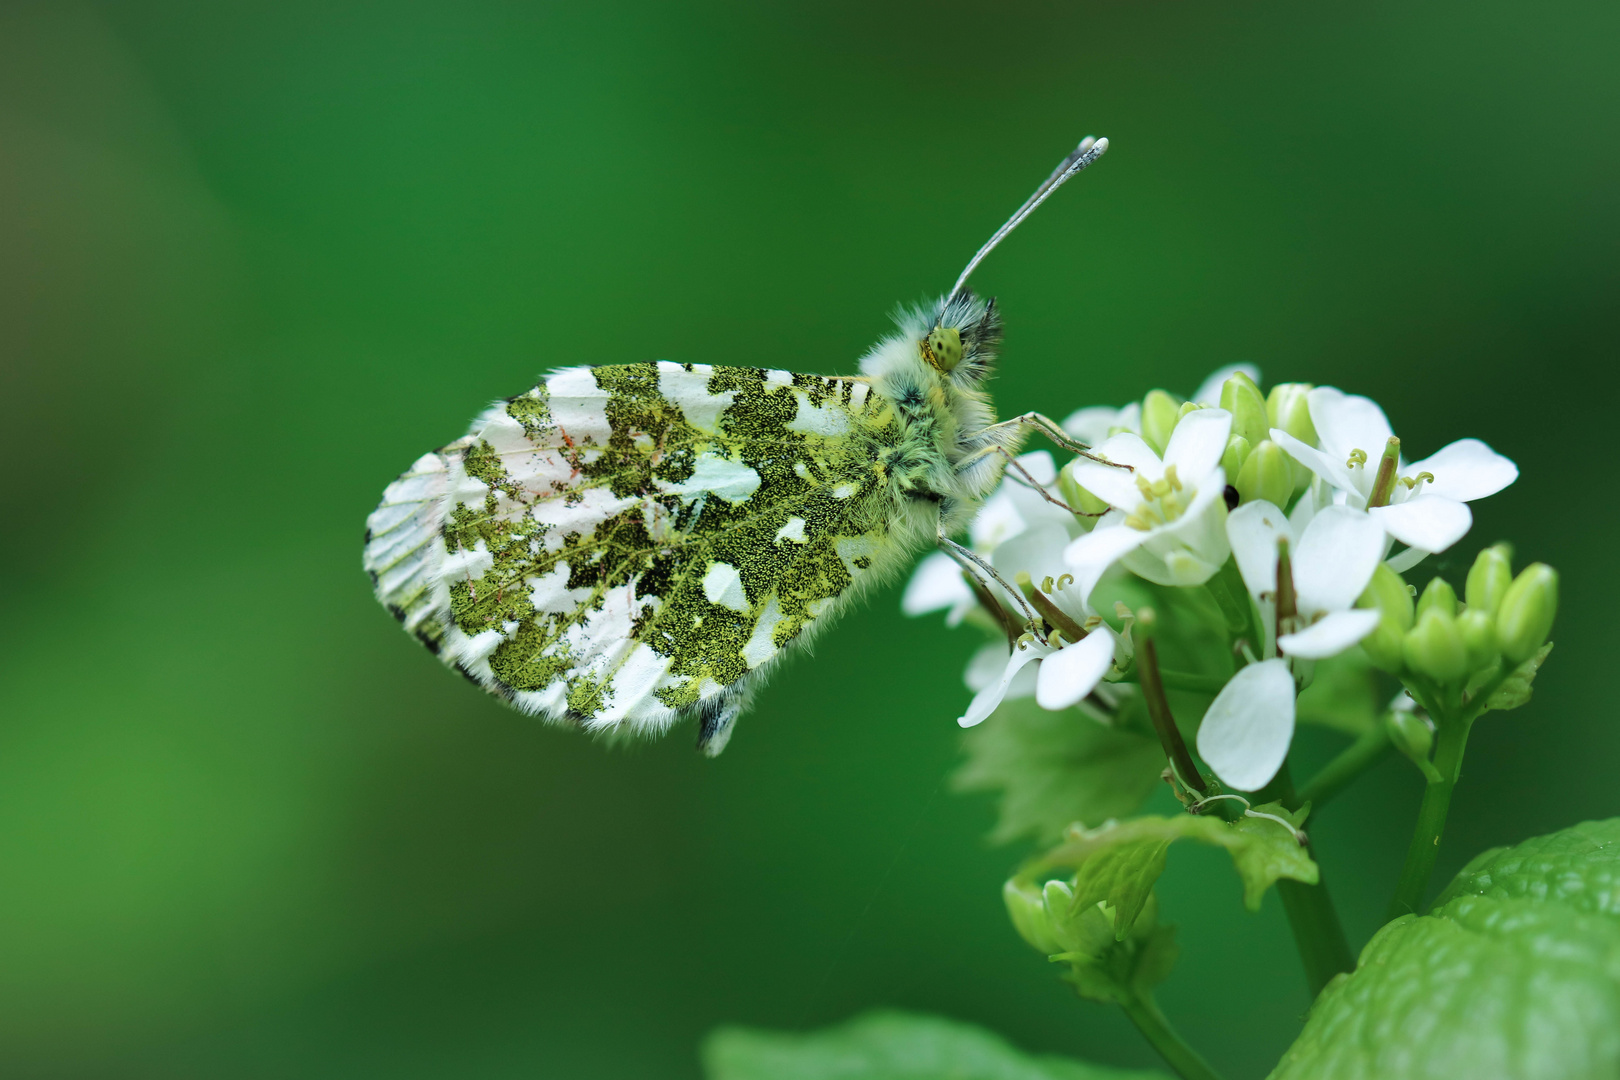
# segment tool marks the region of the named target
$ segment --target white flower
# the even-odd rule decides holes
[[[1023,696],[1009,691],[1025,666],[1034,661],[1040,662],[1033,689],[1037,704],[1048,710],[1061,710],[1074,705],[1091,693],[1115,662],[1115,637],[1106,624],[1102,624],[1081,640],[1058,649],[1035,640],[1026,639],[1007,656],[1001,672],[995,681],[979,689],[959,723],[963,728],[975,726],[990,716],[1005,698]]]
[[[1219,463],[1230,432],[1231,414],[1216,408],[1194,410],[1176,424],[1162,461],[1137,434],[1118,434],[1095,448],[1096,455],[1134,467],[1134,472],[1081,458],[1070,468],[1076,482],[1114,507],[1092,530],[1070,544],[1063,556],[1075,575],[1081,598],[1087,600],[1104,572],[1116,562],[1149,581],[1166,585],[1198,585],[1208,580],[1228,558],[1229,549],[1224,526],[1226,480]]]
[[[1319,512],[1298,532],[1278,506],[1259,500],[1240,507],[1228,516],[1227,531],[1238,570],[1266,625],[1266,655],[1274,655],[1273,647],[1287,657],[1313,661],[1335,655],[1360,641],[1378,625],[1378,612],[1354,608],[1383,555],[1383,529],[1366,514],[1341,506],[1328,506]],[[1297,616],[1275,639],[1279,538],[1288,542]]]
[[[1493,494],[1513,483],[1519,473],[1515,464],[1478,439],[1463,439],[1452,443],[1430,457],[1398,467],[1396,480],[1385,504],[1369,510],[1389,536],[1409,546],[1390,564],[1401,571],[1431,553],[1445,550],[1465,536],[1473,521],[1466,503]],[[1321,449],[1311,447],[1280,429],[1271,429],[1271,438],[1321,479],[1344,494],[1346,506],[1368,510],[1382,456],[1393,433],[1385,414],[1374,401],[1329,387],[1317,387],[1308,394],[1308,407]]]
[[[1207,709],[1196,739],[1199,754],[1225,784],[1240,791],[1256,791],[1272,779],[1285,761],[1295,724],[1296,685],[1288,664],[1279,658],[1248,665],[1235,674]]]
[[[918,565],[904,591],[901,602],[902,612],[909,616],[917,616],[940,610],[947,610],[946,625],[953,627],[959,624],[976,602],[974,593],[963,577],[961,568],[953,558],[943,552],[934,552],[923,559]]]

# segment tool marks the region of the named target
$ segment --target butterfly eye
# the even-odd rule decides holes
[[[937,327],[931,331],[925,343],[924,353],[939,370],[946,372],[953,370],[961,361],[963,353],[960,333],[957,328]]]

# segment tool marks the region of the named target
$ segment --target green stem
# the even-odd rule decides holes
[[[1382,759],[1391,748],[1387,731],[1382,723],[1378,722],[1326,765],[1301,788],[1290,808],[1296,809],[1308,801],[1316,812],[1365,771]]]
[[[1406,914],[1419,912],[1429,883],[1456,783],[1468,736],[1474,717],[1467,715],[1440,722],[1433,764],[1439,776],[1427,783],[1414,832],[1396,889],[1386,914],[1386,921]]]
[[[1149,993],[1144,992],[1120,1001],[1123,1010],[1146,1039],[1183,1080],[1221,1080],[1220,1076],[1171,1026]]]
[[[1162,685],[1166,688],[1214,695],[1219,693],[1229,680],[1229,676],[1212,676],[1167,670],[1161,670],[1159,674]],[[1140,682],[1140,673],[1135,673],[1120,680],[1122,682]]]
[[[1336,974],[1354,970],[1355,960],[1319,866],[1319,879],[1315,885],[1284,878],[1278,880],[1277,887],[1304,969],[1310,993],[1313,1000]],[[1285,806],[1298,808],[1305,801],[1295,793],[1286,762],[1271,783],[1256,796],[1256,801],[1276,799]]]

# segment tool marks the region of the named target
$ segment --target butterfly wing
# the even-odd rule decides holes
[[[419,460],[388,488],[369,522],[364,559],[380,600],[442,660],[523,711],[601,731],[659,732],[687,715],[700,717],[705,748],[717,753],[763,671],[874,578],[905,563],[911,545],[894,525],[897,508],[879,463],[884,446],[898,437],[893,410],[864,380],[667,363],[558,370],[529,392],[488,409],[464,439]]]

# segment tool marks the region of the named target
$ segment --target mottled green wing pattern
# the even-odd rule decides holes
[[[704,717],[706,734],[722,739],[758,673],[875,575],[904,563],[909,547],[891,529],[897,508],[885,480],[881,452],[900,437],[894,410],[864,380],[800,375],[768,370],[659,363],[560,370],[531,391],[486,410],[463,440],[423,458],[390,487],[368,522],[366,561],[381,600],[442,659],[524,711],[583,723],[587,728],[659,731],[689,712]]]

